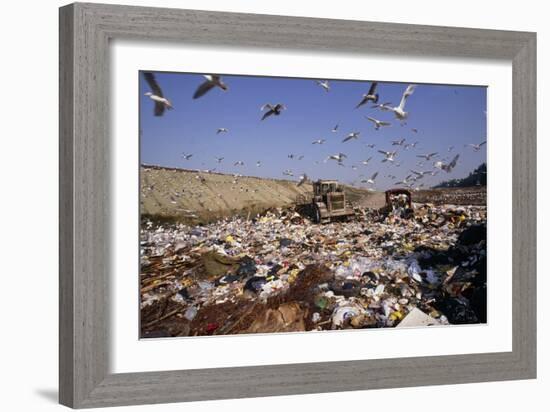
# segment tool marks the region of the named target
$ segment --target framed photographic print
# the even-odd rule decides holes
[[[60,402],[77,408],[534,378],[536,374],[535,229],[535,131],[536,36],[530,33],[75,3],[60,9]]]

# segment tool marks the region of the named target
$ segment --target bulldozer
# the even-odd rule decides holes
[[[312,183],[313,189],[313,196],[309,197],[302,195],[298,198],[296,202],[300,209],[310,215],[315,223],[328,223],[334,220],[347,220],[356,214],[352,208],[347,204],[345,192],[336,180],[318,180]]]

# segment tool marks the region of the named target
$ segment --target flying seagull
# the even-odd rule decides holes
[[[331,131],[334,133],[336,133],[338,129],[339,125],[337,124],[336,124]]]
[[[182,156],[185,160],[189,160],[193,155],[194,154],[188,154],[182,153],[181,157]]]
[[[244,161],[236,161],[234,164],[234,166],[244,166]]]
[[[429,171],[419,171],[411,170],[412,173],[418,176],[418,178],[422,178],[424,175],[432,173]]]
[[[333,155],[328,156],[325,162],[329,160],[335,160],[339,163],[342,163],[344,158],[347,158],[346,154],[340,153],[339,154]]]
[[[367,178],[367,183],[372,184],[374,185],[376,177],[377,177],[378,173],[379,172],[375,172],[368,180]]]
[[[372,144],[366,144],[366,146],[372,149],[377,145],[370,143]]]
[[[224,157],[215,157],[215,158],[217,162],[217,163],[221,163],[223,161]]]
[[[154,74],[149,72],[144,72],[143,74],[145,79],[152,91],[153,92],[146,92],[145,95],[155,102],[154,111],[154,116],[163,116],[165,109],[174,109],[170,101],[164,97],[163,93],[155,78]]]
[[[287,170],[284,170],[282,174],[288,176],[294,176],[292,171],[289,169],[285,169]]]
[[[409,143],[405,144],[405,149],[414,148],[412,149],[416,148],[416,147],[419,142],[417,141],[413,142],[415,143]]]
[[[411,131],[415,133],[418,133],[418,130],[415,128],[411,128]]]
[[[447,164],[441,161],[436,162],[434,163],[434,167],[438,168],[447,172],[448,174],[456,165],[457,161],[459,157],[458,153],[452,160],[451,162]]]
[[[369,90],[368,93],[364,94],[363,93],[362,100],[357,104],[356,109],[370,101],[374,102],[372,103],[377,103],[378,101],[379,96],[376,92],[377,82],[372,82]]]
[[[352,139],[358,139],[360,132],[352,132],[346,136],[342,141],[342,142],[346,142]]]
[[[212,74],[210,75],[203,75],[206,80],[198,87],[193,96],[193,99],[196,99],[202,96],[215,87],[218,87],[225,91],[228,89],[227,85],[224,83],[219,75]]]
[[[404,111],[406,101],[408,97],[412,95],[417,85],[409,85],[404,92],[401,99],[399,106],[395,107],[386,107],[382,110],[389,110],[393,112],[396,118],[402,121],[408,117],[408,112]]]
[[[256,164],[257,167],[261,167],[261,161],[257,161]]]
[[[403,181],[398,181],[393,184],[398,185],[402,185],[406,186],[410,183],[407,179],[407,177],[402,180]]]
[[[370,121],[374,123],[374,126],[375,130],[379,130],[381,126],[389,126],[392,124],[390,123],[385,121],[381,121],[371,117],[367,116],[366,118]]]
[[[313,140],[312,144],[322,144],[327,140],[323,139],[318,139],[314,141]]]
[[[402,138],[401,140],[395,140],[391,142],[393,144],[391,145],[398,146],[402,146],[404,143],[406,139]]]
[[[369,157],[368,159],[362,161],[361,163],[364,165],[368,165],[370,161],[372,158],[373,157]]]
[[[484,141],[478,144],[468,144],[468,146],[472,147],[475,152],[480,151],[481,147],[486,144],[486,141]]]
[[[396,154],[397,156],[397,151],[391,152],[379,150],[377,151],[385,156],[385,157],[382,161],[383,163],[388,161],[390,162],[394,162],[395,158]]]
[[[320,86],[327,92],[329,92],[330,88],[330,86],[328,80],[320,81],[322,80],[317,80],[316,83]]]
[[[229,130],[226,128],[218,128],[216,134],[225,133],[227,133]]]
[[[261,120],[263,120],[272,115],[276,115],[277,116],[281,114],[282,110],[286,110],[286,106],[280,103],[278,103],[274,105],[268,103],[268,104],[263,105],[260,110],[263,111],[267,109],[269,110],[262,116]]]
[[[420,155],[416,155],[418,156],[416,157],[423,158],[427,161],[430,161],[432,157],[436,156],[438,153],[439,152],[434,152],[432,153]]]

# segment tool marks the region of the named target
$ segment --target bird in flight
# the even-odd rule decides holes
[[[373,157],[369,157],[368,159],[362,161],[361,163],[364,165],[368,165],[370,161],[372,158]]]
[[[451,161],[451,162],[447,164],[441,161],[436,162],[434,163],[434,167],[438,168],[447,172],[449,174],[456,165],[459,157],[458,153]]]
[[[337,124],[336,124],[331,131],[334,133],[336,133],[338,129],[339,125]]]
[[[234,164],[234,166],[244,166],[244,161],[236,161]]]
[[[300,176],[300,179],[297,185],[298,187],[302,185],[308,181],[308,177],[305,173]]]
[[[402,138],[401,140],[394,140],[391,142],[393,146],[402,146],[404,143],[406,139]]]
[[[342,153],[338,153],[338,154],[328,156],[325,162],[329,160],[335,160],[339,163],[342,163],[345,158],[347,158],[347,156],[346,155]]]
[[[486,144],[486,141],[484,141],[478,144],[468,144],[468,146],[473,148],[474,151],[480,151],[481,147]]]
[[[372,184],[374,185],[376,177],[377,177],[378,173],[379,172],[375,172],[370,178],[366,180],[366,183]]]
[[[363,93],[362,100],[357,104],[356,109],[372,100],[373,103],[377,103],[378,101],[379,96],[376,92],[377,84],[377,82],[372,82],[369,90],[368,93],[364,94]]]
[[[282,174],[286,176],[294,176],[292,171],[289,169],[285,169],[287,170],[284,170]]]
[[[218,128],[216,134],[225,133],[227,133],[229,130],[226,128]]]
[[[268,117],[274,115],[278,116],[281,114],[282,110],[286,110],[286,106],[280,103],[275,104],[275,105],[271,104],[267,104],[263,105],[260,110],[263,111],[267,109],[268,109],[264,114],[260,120],[264,120]]]
[[[360,132],[352,132],[346,136],[342,141],[342,142],[346,142],[352,139],[358,139],[360,134]]]
[[[371,143],[370,144],[366,144],[366,146],[372,149],[377,145]]]
[[[198,87],[193,96],[193,99],[196,99],[202,96],[215,87],[218,87],[225,91],[229,90],[228,89],[227,85],[222,81],[221,76],[213,74],[208,75],[202,75],[206,80]]]
[[[386,157],[382,160],[383,164],[385,162],[394,162],[397,154],[397,151],[393,151],[393,152],[378,150],[378,152],[384,155]]]
[[[397,185],[402,185],[406,186],[410,183],[408,179],[411,177],[410,175],[406,177],[401,181],[398,181],[393,184]]]
[[[323,139],[318,139],[314,141],[313,140],[312,144],[322,144],[327,140]]]
[[[190,158],[194,155],[192,154],[181,153],[183,154],[181,155],[183,159],[184,158],[186,160],[190,160]]]
[[[411,170],[412,173],[416,175],[415,181],[416,180],[421,179],[426,175],[431,173],[431,171],[419,171]]]
[[[381,105],[380,110],[391,111],[394,113],[395,117],[401,121],[405,120],[408,116],[408,112],[404,111],[406,101],[413,93],[417,85],[409,85],[404,92],[401,99],[399,106],[395,107],[390,107],[385,105]]]
[[[438,152],[435,152],[426,154],[418,155],[416,157],[423,158],[427,161],[430,161],[434,156],[438,155]]]
[[[171,103],[167,98],[165,98],[161,89],[157,82],[154,74],[150,72],[144,72],[143,74],[145,79],[149,86],[152,92],[146,92],[145,95],[155,102],[154,111],[154,116],[163,116],[165,109],[169,110],[174,108]]]
[[[320,81],[322,80],[317,80],[316,83],[320,86],[327,92],[329,92],[330,88],[329,82],[328,80]]]
[[[370,121],[373,122],[375,130],[379,130],[381,126],[391,126],[391,123],[390,123],[386,121],[381,121],[376,119],[369,116],[365,117]]]

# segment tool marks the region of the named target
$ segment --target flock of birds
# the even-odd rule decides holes
[[[430,152],[416,155],[420,159],[416,164],[419,168],[431,163],[431,170],[412,170],[402,179],[393,184],[417,190],[423,188],[425,184],[418,182],[426,176],[436,176],[441,170],[449,174],[456,166],[460,155],[456,154],[452,159],[445,157],[438,159],[441,155],[437,152]],[[393,106],[391,102],[379,103],[379,95],[377,91],[378,82],[372,82],[367,93],[363,94],[355,109],[371,103],[370,108],[392,113],[401,126],[405,126],[409,114],[405,109],[408,98],[413,94],[417,86],[413,84],[407,86],[402,95],[399,105]],[[174,109],[170,100],[165,96],[155,77],[154,73],[144,71],[143,76],[152,91],[145,93],[154,103],[153,111],[155,116],[163,116],[166,110]],[[391,141],[391,145],[399,147],[394,150],[377,150],[382,156],[381,163],[388,163],[400,168],[401,164],[398,160],[399,149],[406,150],[417,149],[418,141],[408,142],[404,138]],[[203,96],[216,87],[227,92],[228,87],[219,75],[213,74],[203,75],[205,80],[198,86],[192,97],[196,99]],[[279,103],[266,103],[260,109],[262,113],[261,122],[272,116],[280,116],[287,108],[285,104]],[[378,119],[372,116],[364,116],[367,120],[371,122],[375,131],[392,126],[391,122]],[[336,161],[339,166],[345,167],[346,154],[340,152],[327,157],[323,162]],[[374,191],[378,171],[367,178],[360,179],[360,183],[368,185],[368,190]],[[355,131],[349,133],[343,138],[342,143],[359,139],[361,132]],[[328,80],[315,80],[316,84],[328,93],[332,88]],[[486,141],[464,145],[476,152],[480,151]],[[298,187],[309,181],[308,177],[304,172],[299,178]],[[323,145],[327,139],[320,138],[310,142],[314,145]],[[216,135],[229,133],[228,128],[221,127],[216,130]],[[290,153],[287,158],[302,160],[304,156]],[[286,169],[281,173],[285,176],[293,177],[294,173],[290,169]],[[189,160],[194,156],[190,153],[182,153],[182,159]],[[233,166],[245,166],[245,161],[240,160],[233,162]],[[336,124],[330,131],[337,134],[340,124]],[[371,162],[372,156],[360,163],[365,166]],[[217,164],[221,164],[225,157],[215,157]],[[448,153],[453,152],[454,145],[447,148]],[[366,146],[374,150],[375,144],[371,143]],[[396,179],[395,175],[389,173],[386,177]],[[216,168],[203,171],[209,173],[217,170]],[[258,160],[255,167],[261,167],[262,163]],[[418,133],[418,129],[412,127],[411,132]],[[357,170],[357,166],[352,165],[353,170]],[[235,178],[242,177],[237,172]],[[204,180],[197,174],[197,179]]]

